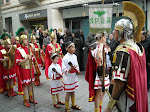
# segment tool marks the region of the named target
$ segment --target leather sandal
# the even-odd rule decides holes
[[[73,106],[70,108],[77,110],[81,110],[81,107],[76,105],[74,106]]]

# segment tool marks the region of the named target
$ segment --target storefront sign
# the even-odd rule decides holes
[[[41,10],[32,12],[24,13],[19,15],[20,19],[20,21],[28,20],[33,19],[42,18],[43,17],[47,17],[47,10],[45,9],[43,10]]]
[[[109,32],[111,30],[112,16],[112,5],[106,4],[102,4],[98,5],[90,5],[89,8],[89,15],[90,31],[92,33],[97,33],[101,31],[102,32]]]

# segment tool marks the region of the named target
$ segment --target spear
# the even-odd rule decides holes
[[[35,105],[34,92],[33,86],[32,75],[32,56],[30,60],[29,58],[30,71],[31,79],[31,83],[33,95],[33,100],[34,108],[34,112],[36,112]],[[28,47],[29,55],[31,55],[31,51],[29,41],[28,39]]]
[[[104,50],[105,46],[103,43],[103,75],[102,79],[103,77],[102,86],[102,92],[105,92],[105,64],[106,66],[105,60],[106,56],[105,58],[105,48]]]

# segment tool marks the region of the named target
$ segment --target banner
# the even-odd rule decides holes
[[[107,4],[101,4],[97,5],[90,5],[89,8],[89,19],[90,29],[90,33],[94,33],[94,34],[98,33],[102,33],[105,32],[110,33],[111,31],[112,15],[113,5]]]

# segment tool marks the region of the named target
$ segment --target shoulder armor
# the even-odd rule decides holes
[[[17,44],[13,45],[17,50],[17,45],[15,45]]]
[[[129,53],[122,51],[116,51],[113,57],[112,68],[112,70],[118,70],[120,65],[121,69],[121,71],[120,69],[121,73],[124,73],[125,72],[130,61],[130,57]]]
[[[6,54],[6,50],[5,49],[1,49],[3,50],[0,50],[3,55]]]

